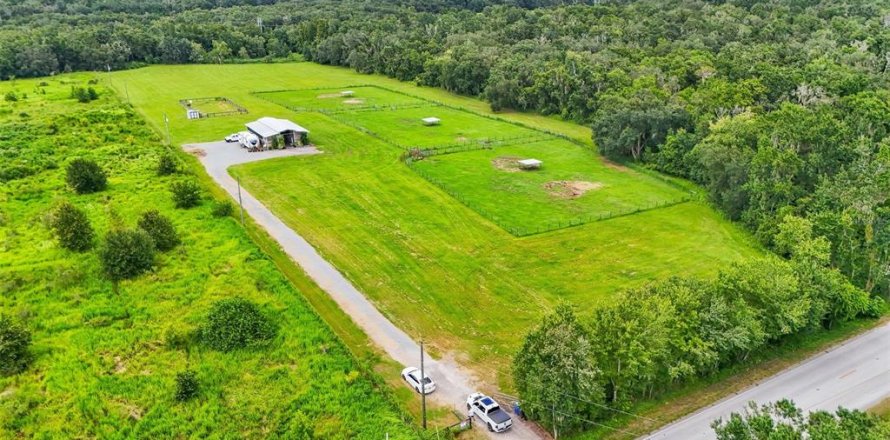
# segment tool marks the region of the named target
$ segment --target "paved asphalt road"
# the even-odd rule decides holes
[[[833,348],[744,391],[721,401],[643,438],[650,439],[674,439],[685,440],[714,439],[715,435],[709,426],[712,421],[743,410],[749,401],[765,403],[790,397],[804,411],[824,410],[833,411],[840,406],[853,409],[867,409],[890,396],[890,322]]]
[[[393,359],[406,366],[419,366],[419,345],[378,311],[372,303],[306,241],[245,190],[241,187],[241,197],[245,211],[279,243],[283,249],[322,289],[326,291],[366,334]],[[238,188],[236,180],[229,175],[227,169],[232,165],[279,157],[319,154],[313,147],[306,147],[250,153],[233,143],[216,142],[212,143],[184,145],[186,151],[196,154],[210,176],[238,202]],[[476,391],[476,382],[470,373],[454,362],[444,359],[436,360],[430,359],[425,362],[425,371],[437,384],[437,390],[429,397],[440,404],[456,409],[466,415],[466,398],[471,392]],[[514,419],[514,427],[506,434],[489,434],[492,438],[507,439],[536,439],[540,438],[531,427]],[[506,406],[510,402],[500,402]]]

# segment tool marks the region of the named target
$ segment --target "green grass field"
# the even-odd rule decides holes
[[[478,143],[508,139],[517,142],[542,136],[543,134],[530,129],[500,121],[481,117],[475,114],[446,107],[428,107],[426,108],[411,108],[377,111],[365,111],[343,114],[337,116],[369,130],[388,142],[408,148],[429,148],[448,145]],[[428,126],[423,124],[422,118],[435,117],[441,119],[440,125]]]
[[[187,94],[215,95],[222,92],[250,110],[252,114],[197,121],[175,118],[170,122],[175,143],[212,141],[240,128],[241,123],[264,115],[289,118],[311,130],[311,140],[325,151],[324,155],[264,161],[238,167],[231,171],[242,179],[242,184],[308,240],[378,305],[380,310],[412,335],[425,338],[439,356],[452,356],[475,369],[482,379],[511,389],[509,363],[525,332],[556,304],[566,300],[585,312],[609,300],[616,291],[672,275],[710,275],[723,265],[761,252],[749,237],[703,204],[692,202],[518,239],[414,172],[399,159],[402,151],[345,123],[318,113],[293,111],[254,95],[249,91],[319,87],[340,88],[348,84],[374,84],[478,112],[487,112],[485,103],[379,77],[357,74],[344,69],[302,63],[289,65],[171,66],[112,73],[106,76],[124,96],[124,83],[134,106],[163,131],[163,113],[175,111],[176,100]],[[604,183],[601,196],[592,191],[576,200],[578,207],[555,205],[542,208],[549,196],[530,197],[540,181],[530,183],[511,200],[523,204],[513,221],[525,222],[535,209],[550,209],[550,215],[573,215],[573,209],[587,210],[673,198],[679,191],[642,173],[612,168],[585,149],[555,142],[543,157],[546,163],[573,162],[574,166],[552,174],[557,179],[578,177]],[[511,209],[494,184],[489,154],[519,155],[524,152],[498,149],[439,157],[423,166],[475,191],[473,196],[501,210]],[[497,116],[536,128],[557,132],[589,145],[589,129],[542,116],[508,113]],[[496,123],[523,131],[522,127],[460,112],[470,120],[464,125]],[[461,178],[447,171],[449,166],[474,168],[473,178]],[[394,115],[362,112],[360,117],[391,121]],[[392,129],[388,135],[402,137],[401,130]],[[414,131],[403,136],[419,140]]]
[[[489,149],[434,156],[413,163],[414,169],[424,177],[440,185],[476,211],[510,231],[522,235],[583,223],[625,214],[637,210],[649,209],[684,200],[689,194],[660,180],[629,168],[605,163],[593,152],[560,138],[528,144],[511,145]],[[516,160],[535,157],[545,163],[540,170],[524,171],[518,168]]]
[[[319,438],[416,438],[416,433],[402,419],[402,413],[378,378],[365,371],[266,255],[257,248],[234,218],[213,218],[209,201],[191,210],[174,210],[167,186],[183,176],[157,177],[153,170],[162,147],[158,136],[110,90],[99,85],[100,100],[84,105],[67,98],[71,85],[84,85],[92,75],[66,75],[48,79],[0,83],[0,95],[15,89],[21,99],[15,103],[0,102],[0,150],[5,178],[0,184],[0,311],[22,320],[32,330],[34,362],[28,370],[13,377],[0,377],[0,438],[293,438],[301,433]],[[139,214],[152,207],[171,217],[184,243],[157,258],[155,270],[135,280],[123,282],[118,293],[101,277],[97,252],[77,254],[59,249],[46,225],[47,212],[64,199],[84,209],[101,237],[113,224],[133,227]],[[195,342],[188,352],[169,345],[167,335],[191,331],[201,324],[213,301],[237,295],[255,301],[278,327],[277,337],[267,346],[221,354]],[[95,159],[109,174],[109,189],[95,195],[75,195],[64,184],[64,165],[75,156]],[[187,368],[197,371],[201,394],[194,400],[183,404],[174,400],[174,376]],[[183,169],[191,170],[191,162],[182,161]],[[294,274],[298,281],[305,283],[305,275]]]
[[[411,106],[416,105],[425,106],[433,104],[425,100],[402,94],[392,92],[382,88],[370,86],[360,86],[356,87],[324,88],[315,88],[266,92],[260,91],[255,95],[290,108],[302,109],[308,111],[312,110],[329,111],[348,111],[372,107],[395,106]],[[349,96],[345,96],[343,92],[353,92]]]

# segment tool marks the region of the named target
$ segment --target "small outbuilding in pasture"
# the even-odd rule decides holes
[[[440,119],[435,117],[428,117],[422,119],[423,124],[427,126],[435,126],[440,124]]]
[[[307,145],[309,131],[297,124],[289,120],[268,117],[264,117],[252,122],[245,124],[249,132],[254,135],[259,139],[259,149],[273,149]]]
[[[344,90],[346,91],[341,91],[340,94],[343,97],[353,97],[355,93],[354,91],[348,90]]]
[[[529,159],[517,160],[520,169],[525,170],[535,170],[540,169],[543,163],[542,161],[535,159],[531,158]]]

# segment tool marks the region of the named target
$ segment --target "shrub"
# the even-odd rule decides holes
[[[154,245],[152,239],[144,230],[113,230],[105,237],[105,241],[99,253],[104,272],[108,278],[115,282],[126,279],[131,279],[147,271],[152,267],[154,259]]]
[[[19,373],[27,367],[31,359],[29,349],[31,342],[31,336],[29,331],[22,325],[4,314],[0,314],[0,376],[7,376]]]
[[[14,91],[8,91],[4,96],[4,100],[8,102],[14,102],[18,101],[18,97]]]
[[[94,88],[92,87],[85,88],[81,87],[72,87],[70,97],[82,103],[87,103],[97,99],[98,98],[98,94]]]
[[[177,374],[176,379],[177,388],[175,397],[177,400],[182,402],[187,401],[197,396],[199,389],[199,384],[195,372],[187,370]]]
[[[251,302],[242,298],[237,297],[219,301],[215,303],[207,318],[207,322],[201,331],[201,337],[205,344],[214,349],[225,352],[261,343],[270,339],[275,335],[275,329],[272,323],[262,314],[257,306]]]
[[[66,249],[73,251],[82,252],[92,248],[94,235],[93,229],[85,213],[67,201],[59,205],[53,213],[51,220],[51,226],[61,246]]]
[[[233,204],[226,200],[219,201],[214,202],[212,209],[212,215],[215,217],[225,217],[233,215],[234,209]]]
[[[107,185],[107,178],[105,172],[94,161],[78,158],[70,162],[67,167],[67,184],[72,187],[77,194],[84,194],[100,191],[105,189]]]
[[[142,214],[138,222],[139,228],[146,232],[152,239],[155,249],[162,252],[170,250],[177,246],[180,242],[178,235],[170,219],[162,215],[157,210],[151,210]]]
[[[200,201],[200,188],[196,182],[189,180],[176,182],[171,185],[171,189],[175,206],[182,209],[187,209],[198,205]]]
[[[156,170],[158,176],[162,176],[174,174],[178,171],[176,160],[172,154],[162,154],[159,158]]]

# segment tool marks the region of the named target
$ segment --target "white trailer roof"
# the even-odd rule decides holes
[[[264,117],[255,121],[245,124],[248,129],[253,132],[264,138],[275,136],[282,133],[290,131],[304,133],[309,133],[308,130],[289,120],[269,117]]]

